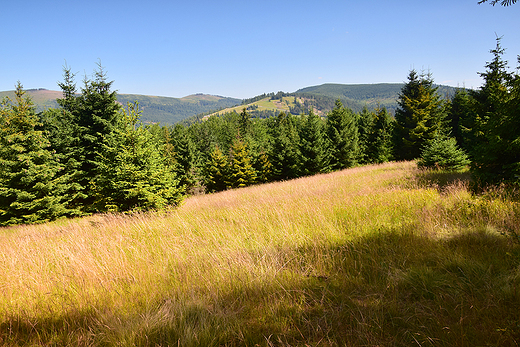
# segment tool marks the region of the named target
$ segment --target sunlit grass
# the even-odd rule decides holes
[[[429,346],[516,345],[520,339],[520,249],[511,236],[519,230],[519,204],[498,194],[475,196],[468,191],[468,176],[418,171],[413,162],[361,167],[334,173],[188,198],[181,207],[166,213],[125,215],[99,215],[76,220],[62,220],[50,224],[3,229],[0,238],[0,307],[1,311],[0,342],[4,345],[38,345],[203,346],[308,345],[333,346],[356,345],[414,345]]]

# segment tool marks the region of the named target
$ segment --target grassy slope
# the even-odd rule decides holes
[[[465,179],[464,175],[448,177],[438,174],[418,174],[413,163],[392,163],[352,169],[323,175],[188,198],[180,208],[165,214],[128,216],[104,215],[37,226],[22,226],[2,230],[0,238],[0,315],[0,342],[4,345],[62,345],[85,346],[117,345],[246,346],[341,346],[350,345],[411,346],[436,346],[517,345],[520,341],[520,247],[497,231],[518,230],[520,211],[518,204],[496,197],[473,197],[462,183],[431,185],[435,181]]]

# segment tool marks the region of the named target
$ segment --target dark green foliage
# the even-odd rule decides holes
[[[373,117],[369,133],[366,137],[365,154],[366,161],[369,163],[383,163],[391,160],[393,151],[392,139],[393,123],[392,119],[385,108],[381,108],[376,110]]]
[[[247,137],[248,134],[251,130],[251,121],[250,116],[245,108],[244,108],[240,114],[239,117],[239,122],[238,127],[239,131],[239,135],[243,138]]]
[[[64,68],[64,82],[59,84],[62,89],[64,98],[57,100],[62,109],[68,113],[62,113],[71,126],[59,128],[66,133],[55,135],[67,139],[68,144],[60,149],[60,154],[68,156],[71,164],[67,173],[73,178],[78,190],[75,198],[70,204],[75,207],[80,205],[84,211],[89,211],[95,199],[92,193],[94,189],[94,183],[98,174],[98,170],[100,155],[104,150],[105,141],[110,134],[123,126],[120,111],[120,106],[116,101],[116,92],[110,91],[112,82],[108,82],[105,73],[99,64],[98,69],[94,74],[94,80],[85,79],[83,88],[78,96],[75,91],[74,76],[68,68]],[[53,144],[60,141],[52,140]]]
[[[310,113],[303,118],[303,122],[301,132],[300,150],[302,158],[302,175],[313,175],[319,173],[325,172],[327,168],[326,142],[324,132],[324,126],[325,122],[319,116],[315,114],[311,108]]]
[[[95,185],[96,200],[94,206],[100,211],[120,211],[161,209],[167,206],[174,206],[181,200],[181,188],[173,170],[167,163],[163,154],[164,148],[159,147],[153,139],[151,133],[140,124],[139,119],[140,113],[138,103],[128,105],[128,109],[123,115],[123,127],[115,130],[105,136],[104,147],[98,160],[98,174]]]
[[[269,159],[272,165],[273,174],[272,176],[274,180],[279,180],[290,179],[298,177],[301,166],[301,155],[299,147],[299,138],[296,125],[296,120],[293,115],[288,115],[282,112],[278,116],[274,122],[271,119],[272,143],[270,150]]]
[[[257,173],[257,182],[261,183],[265,183],[271,181],[272,179],[272,165],[267,154],[268,153],[262,152],[258,154],[254,163],[254,167]]]
[[[450,103],[448,115],[449,126],[451,130],[451,135],[456,139],[459,146],[469,153],[476,144],[475,134],[473,132],[475,125],[476,116],[473,105],[473,100],[470,93],[464,89],[458,89]]]
[[[176,124],[172,129],[164,128],[164,145],[167,156],[171,161],[170,165],[172,165],[180,181],[180,186],[185,187],[188,191],[196,186],[198,181],[195,169],[195,153],[194,145],[188,133],[188,129],[180,124]]]
[[[431,140],[445,131],[444,122],[446,116],[446,112],[444,103],[437,92],[437,87],[433,87],[433,80],[430,74],[424,75],[419,75],[413,70],[409,72],[408,81],[402,89],[399,95],[398,107],[395,114],[396,123],[394,129],[394,148],[396,159],[403,160],[411,160],[419,157],[421,149]]]
[[[418,162],[418,166],[424,168],[429,168],[440,169],[450,171],[460,171],[466,168],[471,163],[466,152],[458,147],[455,138],[443,138],[439,137],[432,140],[423,150],[420,158]]]
[[[369,111],[367,107],[364,107],[361,113],[360,112],[357,118],[358,132],[359,153],[360,153],[358,160],[360,164],[366,164],[370,162],[368,156],[367,150],[370,143],[369,141],[369,137],[371,133],[374,122],[375,114]]]
[[[81,168],[81,161],[83,149],[78,146],[79,142],[79,134],[77,124],[75,124],[72,113],[64,109],[48,109],[40,114],[41,129],[44,129],[50,142],[50,148],[55,154],[60,163],[61,168],[57,174],[63,184],[62,197],[67,206],[76,215],[83,215],[81,202],[88,197],[86,189],[78,182],[85,175]]]
[[[502,58],[504,51],[500,45],[500,38],[498,38],[496,48],[491,51],[494,59],[486,64],[486,72],[480,74],[484,79],[484,85],[477,91],[473,93],[475,115],[472,133],[476,140],[472,153],[473,162],[472,171],[477,181],[483,185],[505,182],[518,184],[520,175],[520,133],[519,106],[519,84],[520,80],[518,74],[507,72],[507,63]]]
[[[246,187],[255,183],[257,179],[257,173],[252,164],[252,156],[247,146],[244,141],[237,137],[233,143],[230,150],[228,170],[229,169],[227,182],[229,187],[234,188]]]
[[[359,155],[358,130],[356,115],[350,110],[345,108],[342,104],[340,100],[337,100],[334,109],[328,115],[325,130],[328,142],[329,148],[328,152],[330,168],[333,170],[345,169],[354,165],[358,162]]]
[[[229,168],[227,159],[217,145],[213,149],[209,155],[209,159],[207,165],[205,169],[205,182],[206,188],[208,192],[216,192],[224,190],[227,188],[227,181],[229,173]]]
[[[63,203],[61,194],[64,189],[56,173],[62,169],[55,154],[49,150],[49,142],[42,131],[36,129],[39,124],[34,105],[29,98],[25,97],[22,85],[18,83],[15,94],[16,98],[14,103],[4,99],[0,107],[0,225],[6,225],[28,223],[39,223],[55,219],[70,213]]]

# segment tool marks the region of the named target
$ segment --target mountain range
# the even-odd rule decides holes
[[[332,109],[336,100],[340,99],[344,105],[355,112],[359,112],[365,107],[372,109],[379,107],[385,107],[392,113],[396,110],[398,95],[404,84],[400,83],[382,83],[380,84],[325,84],[303,88],[291,93],[282,92],[265,94],[244,100],[235,98],[203,94],[196,94],[180,98],[131,94],[118,94],[117,99],[122,105],[137,101],[142,112],[141,120],[145,123],[173,124],[179,122],[192,122],[211,115],[235,111],[240,112],[244,107],[255,117],[264,117],[274,115],[280,112],[287,112],[295,114],[307,113],[311,107],[319,115],[324,115]],[[56,99],[62,97],[62,92],[43,89],[28,89],[27,93],[35,104],[38,113],[48,108],[58,107]],[[438,85],[438,92],[441,96],[451,97],[457,88],[448,86]],[[14,98],[14,91],[0,92],[0,100],[7,96]]]

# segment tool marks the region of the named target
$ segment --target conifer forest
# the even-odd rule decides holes
[[[504,51],[498,38],[496,46],[491,52],[491,60],[485,64],[482,86],[476,90],[459,88],[453,97],[447,98],[438,94],[432,74],[411,70],[399,95],[397,108],[393,115],[384,108],[354,112],[338,101],[324,118],[312,111],[297,116],[283,112],[269,118],[252,118],[245,108],[240,112],[208,117],[190,125],[175,124],[171,126],[141,124],[139,103],[118,104],[111,83],[100,64],[91,78],[86,78],[79,87],[71,70],[64,67],[63,80],[59,84],[64,96],[58,100],[59,107],[36,113],[34,104],[25,94],[21,82],[16,85],[16,98],[2,100],[0,108],[0,225],[41,223],[64,217],[80,216],[100,212],[117,212],[167,209],[180,204],[185,196],[218,191],[330,172],[360,165],[393,161],[416,160],[420,167],[458,171],[469,167],[476,190],[493,185],[519,186],[520,180],[520,76],[502,58]]]

